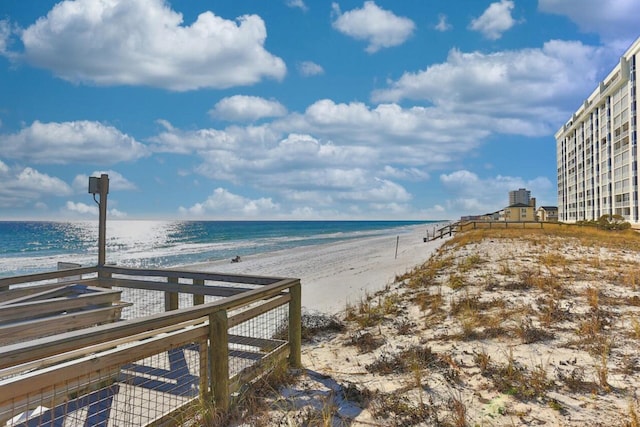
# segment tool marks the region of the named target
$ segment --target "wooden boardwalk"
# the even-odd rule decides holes
[[[300,367],[300,281],[296,279],[190,272],[178,270],[141,270],[110,267],[101,270],[73,269],[74,282],[96,287],[95,294],[105,293],[110,304],[115,304],[119,286],[164,294],[166,312],[103,324],[97,321],[84,322],[72,312],[51,311],[56,316],[66,316],[65,323],[72,325],[58,334],[47,333],[9,342],[9,328],[3,332],[1,328],[16,323],[15,312],[23,309],[20,304],[33,303],[34,295],[44,295],[62,287],[68,290],[69,283],[42,284],[42,280],[59,280],[72,271],[0,279],[0,307],[7,307],[5,321],[0,320],[0,374],[0,425],[49,426],[127,426],[171,424],[196,402],[205,398],[221,409],[228,408],[230,395],[274,363],[288,357],[291,366]],[[180,294],[192,294],[192,306],[179,308]],[[276,332],[281,336],[283,323],[287,325],[284,338],[274,338]],[[75,305],[78,298],[56,294],[56,298],[69,298]],[[216,297],[212,302],[205,303],[205,297]],[[2,301],[14,303],[2,305]]]

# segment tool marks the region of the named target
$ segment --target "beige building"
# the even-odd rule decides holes
[[[564,222],[574,222],[582,220],[595,220],[606,214],[620,214],[635,227],[639,227],[638,177],[637,124],[636,64],[640,58],[640,37],[624,54],[617,65],[584,102],[560,130],[556,133],[558,193],[558,220]]]
[[[555,206],[542,206],[537,209],[536,214],[537,220],[543,222],[558,222],[558,208]]]
[[[515,221],[536,221],[535,210],[535,206],[524,204],[522,203],[518,203],[504,208],[503,213],[503,220],[508,222]]]

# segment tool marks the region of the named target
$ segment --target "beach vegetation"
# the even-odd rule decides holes
[[[474,253],[464,258],[458,262],[457,266],[457,270],[462,273],[467,272],[471,270],[475,267],[480,265],[485,261],[480,254]]]
[[[426,402],[415,402],[409,396],[396,393],[391,393],[377,392],[373,395],[369,407],[372,414],[376,419],[387,421],[386,425],[401,427],[419,425],[442,425],[439,418],[438,413],[439,406],[435,405],[432,399]]]
[[[554,334],[544,329],[538,328],[533,325],[533,321],[529,316],[520,320],[516,328],[515,328],[517,336],[520,338],[523,344],[529,344],[541,341],[552,339],[554,336]]]
[[[633,316],[630,321],[631,327],[631,335],[634,339],[639,340],[640,338],[640,321],[637,316]]]
[[[401,304],[403,299],[397,294],[387,291],[381,291],[374,296],[366,294],[360,301],[356,307],[348,303],[345,310],[345,321],[357,323],[360,328],[366,328],[378,325],[390,316],[397,316],[402,310]]]
[[[466,286],[466,282],[463,276],[457,272],[455,272],[448,275],[447,286],[448,286],[453,290],[457,290],[465,287]]]
[[[596,364],[596,372],[598,380],[601,390],[607,392],[611,391],[611,387],[608,381],[609,376],[608,361],[609,360],[608,351],[603,351],[599,354],[598,361]]]
[[[618,214],[610,215],[612,214],[606,214],[598,218],[597,223],[599,228],[605,230],[627,230],[631,228],[631,224],[625,220],[623,216]]]
[[[372,351],[380,347],[385,343],[385,339],[380,336],[374,336],[371,332],[359,330],[353,334],[347,342],[347,345],[354,346],[357,348],[360,353],[367,353]]]
[[[510,395],[521,400],[527,400],[544,398],[547,392],[553,388],[554,383],[548,376],[545,366],[539,363],[529,370],[515,359],[512,349],[510,347],[506,362],[502,364],[488,361],[482,371],[483,376],[487,377],[492,381],[495,388],[502,393]]]
[[[523,424],[535,422],[538,411],[558,412],[550,416],[573,416],[578,410],[593,414],[605,392],[608,399],[624,399],[640,371],[636,354],[628,348],[640,339],[640,296],[636,293],[640,278],[640,263],[635,261],[640,250],[640,234],[630,230],[610,230],[545,223],[543,228],[478,229],[456,234],[421,266],[395,278],[398,282],[373,295],[367,295],[357,304],[347,306],[345,317],[346,329],[338,343],[356,347],[361,356],[351,358],[361,369],[355,378],[367,384],[369,380],[388,381],[392,392],[370,391],[366,388],[353,392],[375,421],[383,425],[486,425],[487,419],[478,414],[478,399],[483,405],[486,394],[477,387],[524,402],[527,406],[502,407],[502,414],[518,417]],[[593,400],[593,408],[567,406],[551,391],[568,394],[579,400]],[[324,425],[322,410],[309,414],[305,425]],[[637,406],[629,406],[627,426],[636,418]],[[327,414],[337,411],[334,405],[326,405]],[[415,327],[423,320],[426,327]]]
[[[210,427],[243,423],[258,426],[268,426],[269,422],[267,414],[277,403],[273,403],[273,396],[279,396],[281,389],[296,382],[300,372],[288,368],[287,364],[284,360],[273,364],[266,370],[264,375],[260,376],[242,388],[232,400],[228,411],[223,411],[214,404],[212,399],[208,398],[196,400],[188,409],[181,413],[173,420],[178,425],[193,427],[199,426]],[[278,408],[287,412],[285,403]]]
[[[628,415],[629,419],[624,423],[625,427],[640,427],[640,418],[636,410],[636,405],[631,401],[630,400],[628,407]]]
[[[319,312],[310,312],[306,311],[302,313],[301,322],[302,339],[305,341],[311,340],[319,334],[324,333],[336,333],[344,331],[346,327],[345,325],[337,316]]]

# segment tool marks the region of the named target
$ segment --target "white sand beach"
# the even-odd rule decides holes
[[[440,228],[443,224],[427,224],[409,227],[393,235],[361,238],[329,244],[302,247],[241,258],[241,262],[233,263],[228,260],[191,266],[188,268],[202,271],[300,278],[302,285],[302,304],[305,309],[330,313],[335,313],[344,309],[347,302],[356,303],[367,293],[372,293],[392,283],[396,275],[406,273],[425,261],[447,238],[424,243],[427,230],[432,235],[434,228]],[[396,257],[396,241],[398,246]]]

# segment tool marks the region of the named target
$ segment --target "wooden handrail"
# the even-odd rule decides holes
[[[134,319],[98,326],[88,329],[69,332],[57,335],[32,340],[27,342],[0,347],[0,369],[28,362],[86,346],[121,338],[131,335],[140,333],[209,315],[220,310],[230,310],[264,299],[274,296],[289,288],[300,285],[300,279],[283,279],[273,284],[205,304],[181,309],[177,311],[156,314],[141,318]]]

